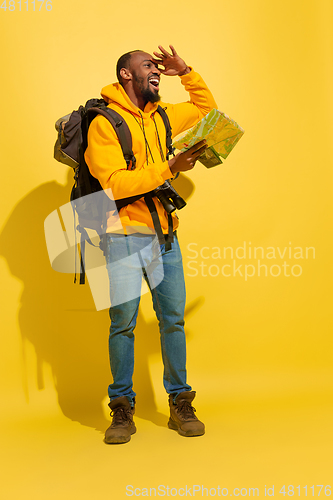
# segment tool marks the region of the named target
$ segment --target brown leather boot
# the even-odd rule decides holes
[[[126,396],[122,396],[111,401],[109,404],[110,409],[112,410],[110,414],[113,417],[111,425],[105,432],[105,443],[110,444],[126,443],[131,440],[131,435],[137,431],[133,419],[135,409],[131,407],[129,400]]]
[[[178,395],[174,404],[173,401],[173,396],[169,395],[170,414],[170,418],[168,422],[168,426],[170,429],[177,430],[180,435],[189,437],[190,436],[199,436],[205,434],[205,426],[195,415],[195,409],[191,404],[195,396],[195,391],[185,391]]]

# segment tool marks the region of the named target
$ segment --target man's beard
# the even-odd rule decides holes
[[[151,90],[149,86],[149,83],[147,83],[147,87],[144,87],[144,81],[143,77],[138,77],[134,72],[134,79],[137,85],[141,92],[142,97],[145,101],[153,103],[157,102],[161,100],[161,98],[157,91],[156,93]]]

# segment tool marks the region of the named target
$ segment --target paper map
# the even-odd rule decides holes
[[[234,121],[225,114],[214,108],[201,120],[193,127],[180,136],[173,144],[175,148],[183,152],[190,148],[201,140],[206,139],[208,147],[198,160],[208,168],[222,163],[221,157],[225,160],[244,133],[244,130]]]

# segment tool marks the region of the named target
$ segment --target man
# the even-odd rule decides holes
[[[113,418],[111,426],[106,430],[105,443],[127,443],[136,429],[133,420],[136,395],[132,387],[132,377],[134,365],[134,330],[139,307],[142,276],[146,279],[152,295],[153,304],[159,323],[164,371],[163,380],[165,389],[169,395],[170,415],[168,426],[184,436],[197,436],[205,433],[204,424],[195,416],[192,404],[195,393],[186,381],[186,352],[184,327],[185,290],[182,260],[177,238],[178,217],[174,214],[171,219],[173,238],[168,238],[170,219],[158,198],[153,198],[159,222],[167,243],[156,246],[152,215],[143,197],[119,210],[122,231],[113,225],[111,216],[107,224],[107,249],[106,254],[110,283],[111,303],[110,314],[111,322],[109,342],[110,362],[113,382],[109,387],[110,406]],[[160,52],[154,52],[155,58],[143,51],[135,51],[125,54],[117,62],[117,72],[118,82],[102,89],[102,95],[110,108],[118,112],[126,120],[132,135],[132,147],[136,160],[136,168],[129,171],[114,129],[103,116],[97,116],[90,125],[88,136],[88,146],[85,157],[91,173],[98,179],[105,190],[110,188],[115,200],[148,193],[172,178],[179,172],[192,169],[206,147],[204,140],[185,152],[178,154],[170,160],[166,160],[166,131],[161,115],[156,111],[159,104],[166,110],[174,136],[194,125],[212,109],[217,107],[213,97],[201,77],[180,58],[174,47],[170,45],[171,54],[159,45]],[[159,89],[161,75],[178,76],[190,95],[190,102],[173,105],[160,102]],[[156,262],[163,261],[163,280],[156,277]],[[135,264],[135,256],[140,254],[140,265]],[[124,291],[127,296],[126,300],[119,298]]]

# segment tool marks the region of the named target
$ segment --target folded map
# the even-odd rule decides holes
[[[244,130],[234,121],[225,114],[214,108],[201,120],[193,127],[177,138],[173,145],[177,149],[183,152],[187,150],[200,141],[204,139],[206,140],[208,147],[199,158],[199,161],[208,168],[222,163],[221,157],[226,159],[244,133]]]

